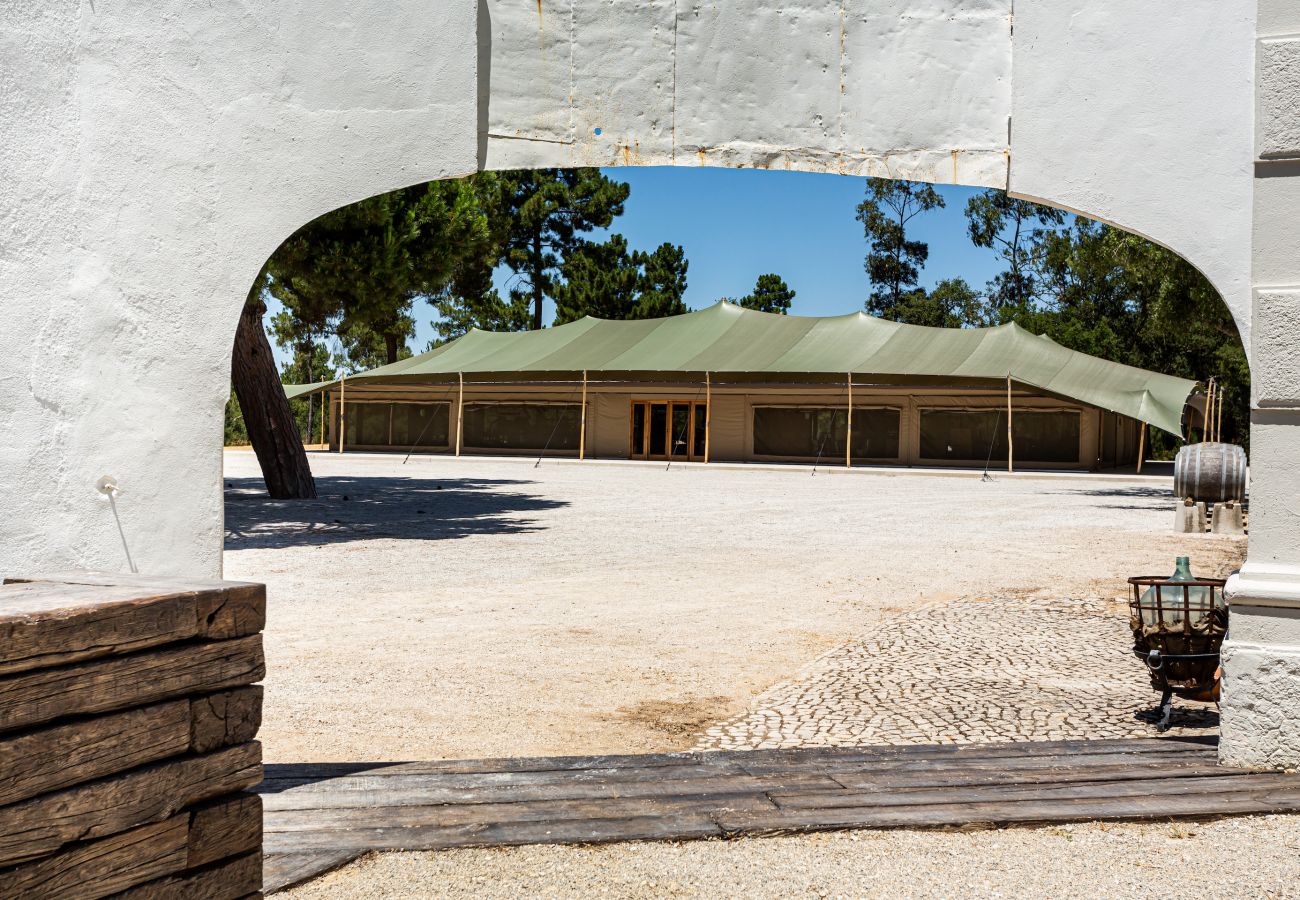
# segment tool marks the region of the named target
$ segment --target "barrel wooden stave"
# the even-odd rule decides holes
[[[1178,499],[1190,498],[1198,502],[1240,502],[1245,499],[1247,484],[1247,459],[1244,449],[1237,445],[1218,442],[1204,442],[1187,445],[1180,449],[1175,459],[1174,492]]]

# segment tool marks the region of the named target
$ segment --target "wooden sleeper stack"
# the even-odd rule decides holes
[[[262,814],[260,797],[247,791],[262,780],[261,747],[254,739],[260,725],[264,663],[260,633],[265,623],[265,589],[259,584],[78,573],[37,579],[8,579],[0,589],[0,896],[7,898],[187,898],[221,900],[259,896],[262,879]]]

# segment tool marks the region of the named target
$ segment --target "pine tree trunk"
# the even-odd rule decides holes
[[[271,348],[262,324],[264,305],[257,294],[261,281],[248,299],[241,314],[232,357],[231,376],[249,438],[259,462],[269,496],[276,499],[304,499],[316,497],[315,485],[297,425],[277,373]]]
[[[391,364],[398,361],[398,339],[397,334],[384,334],[386,358],[387,364]]]

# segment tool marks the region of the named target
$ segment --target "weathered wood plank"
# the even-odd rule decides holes
[[[257,633],[265,628],[265,586],[257,583],[178,577],[96,572],[69,572],[30,578],[6,578],[4,584],[65,586],[65,589],[117,589],[145,594],[188,594],[194,598],[194,629],[188,636],[198,636],[210,639],[227,639]]]
[[[865,776],[878,774],[912,772],[922,773],[939,768],[959,768],[972,771],[1025,771],[1039,769],[1097,767],[1134,764],[1148,766],[1213,761],[1217,754],[1201,751],[1174,751],[1166,753],[1145,753],[1140,755],[1121,753],[1108,753],[1079,757],[1073,754],[1058,755],[1051,754],[997,758],[955,758],[941,762],[931,759],[913,759],[846,761],[811,763],[804,769],[825,773],[837,778],[841,775]],[[765,765],[743,764],[745,771],[755,775],[775,775],[788,770],[784,767],[774,768]]]
[[[589,769],[646,768],[665,766],[713,766],[730,770],[737,765],[771,765],[772,771],[795,770],[805,771],[809,765],[821,763],[924,758],[1001,758],[1011,756],[1037,756],[1045,752],[1079,755],[1116,752],[1135,753],[1197,750],[1213,755],[1216,742],[1199,738],[1170,737],[1145,739],[1115,739],[989,744],[963,744],[818,748],[742,751],[688,751],[656,754],[467,759],[426,761],[293,763],[267,765],[268,781],[284,778],[315,779],[345,775],[472,774]]]
[[[756,795],[770,789],[798,787],[802,789],[832,791],[841,787],[836,781],[818,774],[788,774],[778,777],[737,776],[706,778],[608,782],[579,781],[557,784],[506,784],[455,788],[439,786],[423,787],[403,781],[376,789],[293,791],[263,795],[264,807],[268,812],[289,809],[330,809],[373,806],[428,806],[442,804],[510,803],[559,800],[585,800],[695,796],[713,799],[739,795]]]
[[[562,843],[596,843],[639,840],[684,840],[722,836],[719,825],[705,814],[677,814],[651,817],[503,823],[485,825],[387,827],[331,831],[266,833],[263,851],[269,854],[348,850],[360,852],[377,849],[414,850]]]
[[[76,661],[120,654],[193,637],[196,631],[196,595],[191,592],[157,592],[135,587],[95,587],[41,583],[23,583],[0,586],[0,675],[51,667]]]
[[[854,776],[841,773],[831,777],[852,793],[890,790],[991,785],[1039,784],[1089,781],[1116,781],[1158,777],[1173,781],[1226,775],[1231,776],[1251,774],[1252,770],[1225,770],[1214,761],[1198,762],[1166,763],[1158,768],[1128,765],[996,771],[960,767],[935,767],[927,771]]]
[[[0,865],[10,865],[55,852],[64,845],[76,841],[99,838],[168,817],[196,803],[248,788],[261,780],[260,745],[251,743],[205,755],[180,758],[146,766],[122,775],[59,791],[0,808]]]
[[[265,825],[267,833],[353,830],[390,827],[483,825],[546,821],[595,820],[618,818],[643,818],[694,813],[709,815],[720,810],[770,811],[777,807],[761,793],[717,797],[687,796],[660,798],[605,798],[597,800],[557,801],[419,806],[397,806],[305,809],[268,812]]]
[[[787,809],[771,813],[751,812],[719,813],[716,819],[728,835],[775,833],[852,828],[917,828],[1056,823],[1096,820],[1140,820],[1300,811],[1300,787],[1202,794],[1195,792],[1117,798],[1028,800],[887,807]]]
[[[265,894],[279,891],[344,865],[360,857],[365,851],[336,850],[332,851],[277,853],[268,853],[264,856],[262,889]]]
[[[0,678],[0,731],[15,730],[74,715],[96,713],[139,706],[186,694],[207,693],[260,681],[265,673],[260,634],[231,640],[189,644],[78,663]]]
[[[1083,781],[1060,783],[1009,784],[868,791],[771,793],[771,800],[782,809],[820,809],[886,807],[941,804],[965,804],[1057,799],[1062,800],[1158,796],[1170,794],[1184,795],[1191,793],[1202,795],[1272,789],[1300,788],[1300,778],[1288,782],[1276,775],[1221,775],[1198,778],[1193,783],[1178,779],[1155,777],[1148,771],[1146,777],[1129,780]]]
[[[179,816],[133,829],[98,840],[76,844],[59,853],[22,865],[0,871],[0,883],[4,888],[4,896],[32,900],[63,900],[74,897],[101,897],[181,871],[185,866],[187,850],[188,815]]]
[[[193,752],[202,753],[252,740],[259,730],[262,716],[263,688],[259,685],[250,685],[190,699],[191,722],[190,748]]]
[[[226,859],[198,870],[151,881],[116,895],[110,900],[239,900],[260,892],[263,876],[261,851],[253,851],[234,858]]]
[[[684,766],[639,769],[631,768],[459,774],[415,774],[398,777],[387,775],[350,775],[329,779],[304,779],[268,778],[259,788],[260,793],[281,795],[336,794],[351,792],[381,795],[397,792],[422,792],[421,796],[450,798],[422,802],[467,802],[459,798],[479,793],[485,796],[504,792],[541,799],[572,799],[582,795],[564,793],[585,785],[626,786],[628,790],[644,790],[649,785],[683,784],[687,790],[714,782],[764,786],[779,785],[788,778],[830,778],[839,783],[894,774],[912,774],[918,782],[930,773],[958,768],[921,760],[805,766],[800,770],[763,771],[764,767],[747,765],[730,769]],[[997,760],[971,760],[960,763],[962,772],[998,772],[1080,768],[1068,757],[1050,756],[1041,758],[1020,757]],[[1175,766],[1210,763],[1214,757],[1176,753],[1147,755],[1151,765]],[[1118,754],[1093,757],[1100,761],[1092,769],[1130,764],[1130,757]],[[550,785],[560,789],[554,792],[528,793],[529,789]]]
[[[195,868],[257,849],[261,845],[263,822],[261,799],[255,794],[242,792],[202,804],[192,809],[188,843],[188,868]]]
[[[9,804],[187,752],[191,744],[190,702],[182,699],[85,719],[0,737],[0,805]]]
[[[429,774],[413,773],[400,778],[403,785],[426,787],[464,788],[515,785],[564,784],[587,782],[607,783],[664,779],[689,779],[748,775],[741,767],[733,764],[713,766],[684,766],[639,768],[623,767],[600,769],[570,769],[543,771],[469,773],[465,774],[433,773]],[[268,774],[264,789],[288,790],[300,787],[334,791],[339,790],[384,788],[390,786],[391,777],[386,773],[375,775],[365,773],[324,779],[316,778],[292,779],[282,775]]]

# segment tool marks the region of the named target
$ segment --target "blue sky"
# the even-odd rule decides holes
[[[633,249],[652,250],[666,240],[683,246],[689,263],[686,302],[689,308],[704,308],[723,296],[738,297],[750,292],[758,275],[775,271],[797,292],[790,312],[801,315],[836,315],[860,310],[871,286],[863,266],[867,245],[854,212],[864,193],[864,179],[857,177],[746,169],[652,167],[608,169],[605,173],[632,186],[624,213],[610,230],[624,235]],[[922,284],[929,288],[942,279],[961,276],[978,289],[1000,269],[992,250],[973,248],[966,233],[964,206],[976,189],[940,185],[947,206],[914,219],[908,236],[929,243],[930,259],[922,275]],[[420,353],[432,337],[433,309],[423,304],[416,307],[417,333],[411,348]],[[497,274],[498,286],[504,286],[510,271],[502,269]]]

